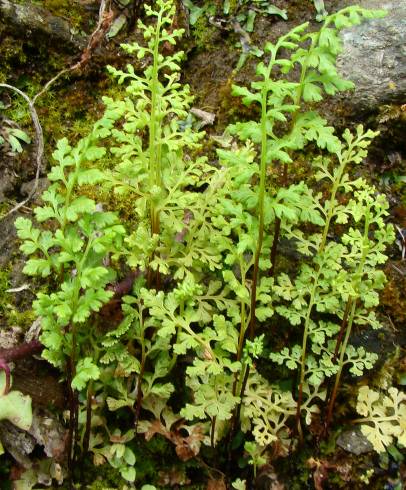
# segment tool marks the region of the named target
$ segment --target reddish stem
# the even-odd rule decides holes
[[[15,361],[42,352],[43,346],[39,340],[34,340],[30,342],[25,342],[14,347],[9,348],[5,349],[0,349],[0,360],[6,363]]]
[[[25,343],[6,349],[0,349],[0,372],[2,369],[5,373],[6,382],[5,387],[3,392],[3,396],[8,394],[10,390],[11,383],[10,378],[10,368],[8,363],[27,357],[36,353],[40,353],[43,349],[43,345],[37,340],[33,340],[33,341]]]
[[[296,421],[295,426],[296,432],[299,437],[300,444],[301,443],[303,443],[303,434],[301,424],[301,407],[303,399],[303,385],[304,384],[300,383],[298,389],[298,394],[296,410]]]
[[[0,372],[2,369],[5,373],[6,382],[5,385],[2,396],[4,396],[8,394],[10,390],[10,369],[7,363],[2,359],[0,359]]]
[[[349,298],[346,304],[346,305],[341,325],[339,333],[337,339],[334,355],[332,361],[335,364],[337,360],[339,352],[343,337],[347,327],[348,316],[350,309],[352,305],[352,299]]]
[[[135,425],[135,431],[137,431],[137,428],[141,409],[142,399],[143,395],[142,392],[142,388],[141,386],[144,374],[145,366],[145,358],[143,358],[141,364],[140,371],[137,382],[137,391],[135,407]]]
[[[349,298],[346,305],[342,321],[341,326],[337,339],[334,355],[332,361],[335,365],[337,363],[337,359],[339,354],[340,347],[348,324],[348,317],[352,304],[353,299]],[[333,411],[336,398],[337,394],[337,388],[335,385],[330,396],[327,409],[327,415],[325,420],[324,429],[324,437],[326,437],[328,433],[329,428],[333,415]]]

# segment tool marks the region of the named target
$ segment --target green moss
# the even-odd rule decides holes
[[[5,318],[8,310],[8,304],[7,306],[8,298],[8,293],[6,293],[7,289],[9,289],[10,286],[9,281],[9,270],[5,269],[0,269],[0,318]]]
[[[0,220],[4,217],[7,212],[11,209],[11,207],[10,203],[6,202],[2,202],[1,204],[0,202]]]
[[[10,37],[4,36],[4,38],[2,34],[2,40],[0,46],[0,83],[4,83],[8,81],[9,75],[17,67],[23,67],[27,60],[27,56],[22,47],[22,43],[18,43]]]
[[[54,76],[55,74],[66,66],[65,60],[44,46],[39,46],[29,41],[24,43],[16,41],[13,37],[5,36],[2,40],[0,47],[0,83],[7,83],[16,87],[25,93],[31,98],[41,90],[46,82]],[[20,95],[8,90],[1,90],[0,94],[2,100],[6,106],[4,113],[5,117],[17,123],[21,128],[32,132],[32,123],[31,116],[26,102]],[[36,104],[37,108],[41,106],[42,99]],[[60,104],[53,104],[57,107]],[[35,67],[41,67],[40,70]],[[41,120],[41,124],[45,123]]]
[[[31,307],[27,308],[23,307],[19,310],[14,304],[13,299],[13,294],[6,291],[11,288],[10,279],[10,268],[0,269],[0,317],[4,327],[17,325],[24,330],[28,329],[35,319],[35,315]]]
[[[82,20],[82,12],[80,8],[79,9],[80,2],[73,2],[70,0],[44,0],[39,3],[45,8],[55,15],[64,17],[68,18],[71,25],[75,26],[79,26]]]
[[[79,469],[81,485],[81,488],[91,490],[121,490],[126,488],[126,483],[121,477],[118,470],[106,463],[99,466],[94,466],[92,459],[87,459],[83,467]]]
[[[237,9],[239,6],[241,2],[240,0],[229,0],[229,14],[233,14]]]
[[[72,27],[79,28],[83,21],[84,15],[84,11],[79,2],[73,2],[70,0],[32,0],[28,3],[27,0],[13,0],[20,4],[31,3],[45,9],[55,16],[62,17],[69,21]]]
[[[381,304],[385,306],[386,312],[390,314],[391,319],[395,325],[403,325],[406,320],[406,278],[403,276],[394,268],[389,265],[386,266],[385,271],[388,281],[381,295]]]
[[[195,41],[195,45],[198,50],[211,51],[215,49],[214,45],[213,40],[218,34],[218,29],[214,26],[210,24],[208,19],[210,15],[214,15],[216,9],[214,5],[209,5],[206,10],[205,14],[200,16],[192,28],[192,33]]]
[[[23,311],[19,311],[15,308],[11,308],[7,315],[7,320],[9,325],[17,325],[24,330],[26,330],[31,326],[34,321],[36,317],[35,313],[32,309],[28,309]]]

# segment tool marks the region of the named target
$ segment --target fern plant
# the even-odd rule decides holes
[[[383,287],[385,279],[383,272],[376,268],[387,260],[383,253],[386,247],[394,238],[392,227],[382,220],[387,214],[388,204],[384,196],[377,196],[377,191],[362,179],[351,180],[345,169],[350,162],[361,163],[366,154],[366,149],[374,133],[370,131],[363,133],[362,127],[358,127],[356,137],[347,130],[344,134],[344,143],[341,150],[337,152],[338,165],[334,168],[330,159],[320,159],[315,163],[319,170],[315,177],[320,181],[328,180],[331,187],[331,197],[323,203],[320,194],[315,197],[314,207],[321,211],[324,223],[320,233],[313,233],[308,237],[300,231],[292,229],[286,233],[288,237],[295,240],[299,252],[313,261],[304,264],[293,282],[287,274],[281,274],[274,289],[275,294],[288,303],[277,306],[276,310],[294,326],[303,325],[303,344],[284,349],[279,353],[271,353],[271,360],[300,371],[297,419],[299,423],[304,386],[309,385],[316,393],[323,385],[324,378],[336,375],[336,380],[329,406],[328,423],[330,418],[343,367],[346,363],[354,375],[361,375],[364,369],[372,367],[377,358],[376,354],[366,352],[362,347],[354,349],[348,343],[353,324],[370,325],[374,328],[379,328],[379,324],[370,309],[379,303],[377,291]],[[352,219],[361,229],[351,228],[338,240],[327,239],[334,224],[350,224]],[[323,316],[332,313],[338,317],[336,321],[326,320]],[[352,196],[345,204],[343,191]]]
[[[358,376],[363,373],[363,368],[370,369],[378,356],[364,352],[363,348],[354,349],[349,343],[352,328],[354,324],[369,325],[373,328],[379,327],[369,308],[379,305],[378,291],[383,288],[386,280],[384,273],[378,267],[386,262],[387,257],[384,253],[388,245],[394,241],[395,237],[393,227],[384,221],[388,214],[389,205],[384,195],[379,195],[374,187],[370,186],[364,182],[360,182],[359,188],[354,193],[354,198],[349,201],[349,210],[350,214],[360,230],[352,228],[341,238],[344,244],[350,252],[345,258],[346,262],[345,267],[350,277],[349,284],[341,283],[340,288],[346,304],[340,331],[335,348],[334,357],[337,361],[338,369],[330,399],[327,417],[327,426],[331,418],[343,368],[345,364],[350,365],[350,372]]]
[[[302,150],[307,143],[314,141],[319,148],[334,153],[339,150],[339,139],[333,134],[334,130],[317,112],[308,110],[307,103],[321,102],[323,89],[328,95],[334,95],[336,92],[353,88],[352,82],[344,80],[339,76],[335,67],[335,60],[341,49],[341,42],[338,36],[339,28],[359,23],[362,19],[380,16],[382,12],[374,12],[356,7],[350,7],[326,18],[320,30],[316,32],[308,32],[308,23],[302,24],[283,36],[274,44],[267,42],[264,49],[270,58],[268,63],[260,62],[255,71],[260,80],[251,83],[251,91],[245,87],[233,86],[233,94],[241,97],[245,105],[259,104],[261,117],[259,121],[239,122],[228,127],[228,131],[243,141],[249,140],[260,146],[258,169],[259,184],[257,189],[246,190],[243,197],[253,210],[256,204],[258,209],[257,218],[258,222],[257,243],[254,259],[252,298],[252,307],[255,303],[255,292],[260,266],[259,262],[261,256],[265,230],[269,229],[272,222],[285,219],[293,221],[303,218],[320,225],[321,218],[316,210],[306,210],[301,217],[301,209],[307,206],[301,202],[308,189],[303,185],[299,188],[281,189],[278,195],[272,187],[269,194],[265,193],[268,186],[267,170],[271,165],[292,163],[293,152]],[[279,70],[284,74],[291,72],[297,66],[301,67],[299,81],[290,81],[284,78],[275,79],[273,74]],[[280,53],[284,49],[293,52],[289,58],[283,58]],[[255,315],[251,316],[251,338],[255,331]]]
[[[174,46],[183,29],[170,29],[175,11],[174,2],[158,0],[156,10],[145,5],[146,15],[156,20],[149,26],[139,21],[139,29],[143,31],[147,46],[143,47],[136,43],[122,46],[125,50],[150,63],[142,75],[136,74],[130,64],[125,72],[111,67],[109,71],[122,83],[128,81],[125,100],[104,99],[107,108],[103,119],[117,145],[111,148],[114,164],[106,179],[115,192],[132,200],[137,221],[131,224],[130,234],[125,239],[127,264],[140,272],[141,278],[133,292],[133,296],[125,298],[125,319],[115,332],[110,332],[103,344],[107,351],[101,361],[123,364],[122,342],[130,342],[141,349],[141,359],[139,365],[133,360],[131,370],[136,376],[137,387],[134,404],[135,417],[137,422],[142,403],[147,403],[148,396],[160,394],[167,400],[174,389],[172,384],[160,385],[159,379],[167,376],[175,364],[177,356],[186,350],[177,347],[179,338],[188,337],[187,347],[204,347],[210,352],[209,342],[194,332],[191,323],[195,321],[207,322],[207,313],[202,319],[188,309],[194,298],[207,289],[199,284],[205,273],[219,269],[221,256],[209,239],[213,229],[206,217],[210,210],[217,188],[222,184],[222,172],[217,168],[207,164],[206,157],[196,156],[203,134],[182,126],[192,99],[187,86],[182,86],[178,83],[182,51],[163,56],[162,51],[168,44]],[[162,287],[162,276],[173,282],[171,291],[159,291]]]
[[[298,224],[306,222],[322,228],[325,242],[335,210],[337,189],[348,180],[343,170],[349,160],[362,160],[364,144],[372,135],[359,133],[354,148],[346,149],[322,117],[306,108],[306,103],[319,102],[323,89],[329,94],[352,87],[351,83],[341,79],[333,66],[340,49],[338,29],[380,14],[353,7],[328,17],[319,32],[307,33],[307,24],[294,29],[277,42],[266,46],[271,61],[258,64],[257,73],[262,81],[253,82],[251,91],[243,87],[234,87],[234,93],[243,97],[244,103],[261,105],[261,120],[237,123],[229,127],[229,131],[247,144],[236,150],[219,150],[222,169],[210,168],[202,158],[187,161],[202,135],[180,131],[176,116],[184,118],[185,112],[171,108],[174,103],[186,111],[189,93],[183,91],[183,106],[172,93],[180,88],[166,72],[167,88],[158,67],[179,69],[160,56],[152,39],[159,44],[168,40],[166,31],[160,31],[163,23],[169,23],[173,12],[168,2],[163,2],[160,11],[146,11],[157,20],[153,27],[140,26],[149,42],[147,50],[135,44],[124,48],[142,58],[151,54],[151,65],[144,76],[136,75],[129,66],[126,72],[109,69],[122,82],[129,78],[128,96],[123,102],[107,99],[106,126],[116,124],[111,133],[121,145],[112,150],[118,161],[108,177],[115,191],[132,195],[138,220],[127,242],[129,265],[148,272],[146,282],[140,280],[132,296],[125,299],[126,317],[115,333],[107,334],[105,359],[123,366],[122,341],[141,346],[141,363],[131,362],[137,385],[136,393],[110,403],[114,406],[133,406],[137,422],[141,406],[148,406],[150,396],[169,400],[174,384],[158,382],[169,374],[179,355],[194,353],[192,364],[186,368],[186,382],[194,396],[180,413],[189,421],[209,422],[211,445],[225,435],[241,414],[244,427],[250,427],[261,445],[281,435],[292,412],[292,398],[267,384],[255,371],[254,360],[262,348],[263,338],[255,339],[256,321],[264,322],[273,316],[272,296],[283,297],[283,275],[273,287],[273,278],[265,274],[273,265],[279,228],[287,237],[294,238]],[[272,163],[286,165],[310,142],[334,155],[347,151],[344,165],[336,173],[332,183],[331,211],[303,182],[279,190],[269,179],[269,167]],[[274,360],[295,367],[303,364],[304,381],[299,384],[298,413],[305,412],[307,422],[317,410],[316,399],[326,397],[321,388],[324,377],[338,372],[332,351],[307,355],[307,336],[322,339],[338,333],[334,322],[314,322],[310,316],[305,330],[306,346],[274,356]],[[266,386],[264,399],[270,397],[271,408],[279,399],[280,409],[265,412],[255,406],[255,398],[250,398],[254,379]],[[176,281],[172,290],[158,291],[161,281],[151,281],[148,270],[158,270]],[[296,82],[271,78],[274,71],[291,72],[297,64],[301,67],[300,80]],[[370,366],[373,355],[359,352],[351,357],[354,366]],[[158,166],[151,163],[151,130],[155,137],[162,160]],[[336,258],[327,255],[327,275],[335,276]],[[221,280],[201,280],[212,275],[221,264],[223,268]],[[150,128],[153,120],[163,106],[160,129]],[[163,94],[163,104],[154,109],[154,89]],[[337,304],[336,297],[327,301],[323,311],[330,313]],[[205,192],[189,191],[196,182],[207,185]],[[300,304],[305,309],[309,297],[295,301],[291,313]],[[260,425],[270,418],[276,422],[272,430]],[[279,58],[282,49],[293,51],[290,59]],[[288,308],[279,303],[277,312],[283,315]],[[166,125],[168,114],[175,115]],[[299,282],[293,286],[300,292]],[[285,415],[280,421],[279,410]]]
[[[237,167],[235,188],[229,193],[229,199],[237,203],[239,207],[228,205],[220,213],[220,225],[225,216],[232,217],[230,223],[242,222],[248,238],[239,242],[239,248],[253,258],[248,270],[252,267],[252,282],[249,291],[249,338],[254,339],[257,319],[264,320],[272,315],[272,308],[268,300],[266,317],[262,317],[262,309],[257,314],[257,288],[262,279],[268,281],[268,290],[283,296],[283,281],[288,279],[286,275],[281,276],[276,287],[272,288],[270,278],[261,276],[267,269],[271,268],[271,276],[275,274],[277,243],[281,232],[292,238],[291,230],[299,223],[307,222],[325,228],[318,244],[324,249],[332,216],[325,213],[319,201],[304,183],[278,188],[275,182],[270,179],[271,166],[282,165],[286,181],[288,177],[288,166],[293,160],[295,152],[303,150],[308,143],[314,142],[320,150],[339,155],[341,150],[340,140],[334,134],[334,129],[314,110],[309,110],[308,104],[314,104],[322,100],[324,92],[329,95],[352,88],[354,84],[341,78],[335,67],[335,60],[341,49],[338,31],[343,27],[359,23],[364,18],[371,18],[383,15],[381,11],[367,11],[358,7],[350,7],[325,18],[320,31],[309,32],[307,23],[295,28],[276,42],[265,44],[265,52],[269,54],[269,61],[258,63],[256,71],[259,80],[251,83],[251,88],[233,86],[234,95],[240,96],[246,105],[257,105],[260,109],[260,121],[237,122],[228,128],[228,132],[244,141],[250,141],[257,145],[259,155],[256,160],[251,147],[250,158],[240,165],[238,156],[233,152],[221,150],[219,154],[223,165]],[[291,356],[286,348],[280,355],[274,354],[273,359],[281,363],[286,362],[290,368],[296,368],[295,358],[302,356],[298,401],[298,414],[301,406],[306,366],[307,344],[311,319],[310,313],[305,323],[303,347],[295,347]],[[307,285],[312,272],[308,270],[306,282],[297,282],[288,300],[293,302],[292,306],[278,306],[279,315],[290,311],[289,317],[294,325],[302,322],[294,312],[308,302],[307,292],[302,295],[303,287]],[[330,356],[324,355],[324,365],[312,367],[312,376],[320,382],[325,373],[334,374],[337,369]],[[328,323],[317,326],[320,337],[334,335],[336,327]],[[288,74],[298,65],[300,69],[298,82],[274,76],[279,73]],[[332,182],[332,201],[335,205],[335,195],[344,167],[336,173],[337,182]],[[334,275],[335,258],[330,258],[324,273]],[[331,311],[336,307],[332,302],[322,311]],[[241,338],[245,336],[245,322],[241,329]],[[313,299],[309,300],[309,312],[313,309]],[[243,377],[247,383],[248,370],[244,370]]]
[[[108,461],[128,482],[136,480],[135,438],[143,433],[147,443],[156,433],[173,442],[180,458],[184,461],[199,454],[201,443],[215,447],[221,439],[232,438],[238,428],[250,434],[246,445],[256,472],[267,446],[278,440],[284,448],[288,447],[290,419],[303,416],[308,424],[319,409],[319,399],[326,399],[325,378],[338,375],[330,404],[331,408],[345,364],[356,374],[372,365],[375,355],[349,346],[353,325],[378,323],[369,309],[377,304],[377,293],[385,278],[376,268],[383,262],[385,245],[392,240],[393,231],[383,223],[387,210],[386,200],[362,179],[350,179],[346,167],[362,161],[373,132],[344,133],[342,142],[312,106],[328,94],[353,87],[338,76],[334,63],[340,50],[339,29],[382,14],[352,6],[326,18],[319,32],[311,32],[305,23],[264,48],[270,59],[257,65],[258,79],[248,88],[234,86],[233,93],[260,108],[260,120],[233,123],[227,131],[240,142],[218,151],[219,165],[210,165],[202,154],[203,134],[183,125],[192,100],[188,87],[179,83],[182,52],[172,51],[183,31],[172,27],[175,9],[173,0],[157,0],[156,7],[144,6],[151,23],[138,22],[146,44],[130,43],[122,48],[142,61],[145,71],[139,74],[131,64],[123,70],[111,67],[109,71],[126,89],[123,98],[104,98],[106,110],[89,135],[72,148],[65,139],[59,142],[53,156],[56,162],[49,175],[52,185],[43,195],[44,205],[34,211],[41,228],[23,217],[16,222],[24,253],[31,256],[24,272],[50,279],[50,292],[39,293],[34,308],[42,318],[44,357],[67,373],[71,401],[70,461],[73,468],[75,445],[82,445],[84,453],[91,451],[95,465]],[[255,365],[270,345],[267,329],[276,314],[303,328],[303,343],[271,354],[271,360],[300,372],[297,399],[258,373]],[[289,185],[288,166],[309,143],[323,154],[316,162],[318,185],[327,187],[324,193],[315,194],[303,181]],[[114,192],[132,208],[124,229],[117,215],[81,193],[84,184]],[[275,265],[279,236],[294,242],[305,263],[295,274],[282,274]],[[116,310],[113,320],[94,316],[113,297],[112,281],[126,273],[131,280],[124,295],[108,305]],[[281,165],[287,183],[279,187],[272,172]],[[132,428],[110,427],[106,420],[130,420]],[[172,403],[177,385],[187,386],[182,400]],[[341,225],[348,226],[340,239],[331,239],[331,234]],[[101,172],[95,162],[106,156],[110,168]],[[292,80],[280,78],[280,74],[290,74]],[[300,73],[297,81],[293,80],[296,67]]]
[[[356,407],[357,412],[364,417],[356,421],[362,424],[361,431],[371,443],[375,451],[381,453],[396,440],[402,447],[406,446],[406,395],[394,387],[390,387],[387,393],[381,393],[371,389],[367,386],[362,386],[359,390],[358,399]]]
[[[136,229],[126,240],[131,253],[128,258],[129,265],[168,274],[170,269],[178,268],[176,277],[181,279],[194,260],[199,260],[200,234],[194,235],[194,243],[185,247],[183,234],[186,228],[199,228],[202,224],[202,216],[208,204],[197,198],[196,192],[187,192],[188,187],[200,187],[206,184],[217,171],[206,163],[206,158],[200,157],[192,159],[189,153],[200,148],[199,143],[203,135],[179,124],[186,118],[192,100],[188,86],[179,84],[180,68],[183,52],[178,50],[172,54],[162,55],[165,46],[174,46],[184,30],[171,28],[175,11],[174,2],[158,0],[156,11],[146,4],[145,9],[147,16],[154,18],[156,23],[147,26],[140,20],[137,26],[143,33],[147,46],[141,46],[137,43],[121,45],[124,50],[149,64],[142,74],[135,73],[132,65],[128,65],[126,72],[109,66],[110,73],[117,78],[119,83],[128,82],[126,89],[128,96],[123,100],[104,99],[106,111],[103,119],[113,126],[111,133],[118,146],[111,148],[111,152],[117,158],[109,179],[115,193],[132,195],[138,221]],[[217,266],[218,258],[206,250],[203,261],[210,260],[212,268]],[[149,286],[155,284],[149,277]],[[171,263],[176,256],[176,263]]]
[[[105,288],[116,276],[114,269],[106,265],[106,260],[114,259],[120,248],[125,231],[114,213],[104,211],[90,198],[75,194],[81,185],[99,183],[103,178],[102,172],[95,168],[87,168],[86,164],[102,157],[104,150],[96,146],[95,142],[103,131],[102,125],[96,123],[91,134],[80,141],[75,147],[71,147],[66,139],[60,140],[53,155],[56,164],[48,175],[52,184],[42,195],[43,205],[34,210],[37,223],[45,223],[42,229],[35,226],[30,219],[19,217],[15,223],[19,238],[23,240],[21,250],[30,257],[22,272],[32,276],[49,277],[53,284],[49,293],[39,292],[33,306],[36,314],[42,318],[42,332],[40,338],[45,347],[42,356],[55,366],[66,372],[70,396],[70,460],[74,453],[74,441],[78,439],[78,392],[86,390],[89,380],[98,379],[100,374],[93,346],[97,341],[97,333],[92,324],[91,315],[99,310],[114,294]]]

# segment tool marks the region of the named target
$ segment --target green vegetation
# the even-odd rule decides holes
[[[362,423],[361,430],[372,444],[376,451],[382,453],[389,446],[393,443],[395,437],[402,447],[406,446],[406,395],[394,387],[390,387],[387,394],[380,393],[371,389],[367,386],[362,386],[359,391],[358,400],[356,409],[359,414],[365,417],[359,420]]]
[[[210,163],[204,153],[205,134],[184,124],[193,100],[188,87],[179,83],[183,53],[173,48],[184,32],[172,25],[176,7],[172,0],[156,0],[156,7],[144,6],[148,22],[137,21],[145,42],[122,44],[124,51],[137,57],[146,68],[139,74],[130,63],[125,69],[107,68],[125,89],[119,97],[104,97],[105,111],[87,135],[71,146],[66,137],[58,141],[53,156],[54,163],[48,177],[51,185],[42,195],[43,205],[34,209],[35,221],[21,217],[15,222],[23,253],[29,257],[23,271],[49,285],[49,292],[39,292],[32,308],[42,321],[43,358],[62,371],[69,393],[68,468],[70,483],[82,481],[81,469],[90,454],[95,467],[108,463],[121,478],[147,490],[161,483],[144,462],[172,454],[186,465],[198,464],[201,454],[236,489],[242,489],[270,459],[270,449],[285,455],[299,441],[315,442],[309,426],[316,421],[328,431],[344,372],[359,376],[372,367],[379,356],[351,344],[353,329],[380,328],[375,310],[386,279],[379,267],[386,262],[385,248],[394,241],[393,227],[384,221],[389,212],[386,197],[352,170],[366,158],[368,146],[377,133],[358,126],[353,134],[347,129],[340,139],[316,109],[325,96],[354,87],[338,75],[335,65],[341,46],[338,30],[385,14],[352,6],[324,17],[320,29],[314,32],[306,22],[264,47],[264,60],[256,66],[256,78],[249,87],[233,85],[233,95],[255,109],[251,120],[239,121],[227,127],[228,146],[217,150],[218,161]],[[365,417],[362,430],[379,452],[396,438],[405,445],[404,395],[389,387],[389,398],[362,386],[356,410]],[[309,148],[314,158],[308,165],[312,176],[306,183],[296,177],[293,165]],[[279,256],[282,241],[291,245],[296,255],[293,265],[285,268]],[[110,209],[116,198],[132,210]],[[115,196],[106,203],[97,200],[108,193]],[[229,471],[234,458],[240,465]]]

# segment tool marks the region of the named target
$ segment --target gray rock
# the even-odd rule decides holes
[[[63,18],[52,15],[45,9],[27,2],[22,4],[18,2],[9,0],[0,0],[0,19],[8,25],[12,25],[18,30],[22,31],[26,37],[32,35],[41,35],[43,39],[53,42],[57,41],[62,49],[71,49],[73,48],[82,50],[86,45],[86,39],[82,36],[72,34],[72,29],[68,22]]]
[[[65,456],[65,449],[67,437],[67,433],[55,415],[46,410],[35,408],[33,411],[33,422],[29,431],[24,431],[16,427],[6,420],[0,422],[0,439],[6,449],[14,458],[17,462],[25,468],[30,468],[33,464],[33,459],[31,455],[36,445],[42,446],[46,455],[56,461],[62,461]]]
[[[357,456],[363,454],[373,451],[373,446],[368,440],[362,433],[359,427],[350,430],[348,430],[341,433],[336,442],[339,447],[350,453],[357,455]]]
[[[34,449],[35,445],[35,438],[26,432],[16,427],[8,421],[0,421],[0,440],[5,448],[14,458],[17,462],[25,468],[29,468],[33,465],[29,457],[28,457]]]
[[[9,329],[0,329],[0,349],[9,349],[15,346],[21,342],[21,336],[22,332],[20,327],[13,327]]]
[[[364,22],[360,25],[343,30],[341,35],[344,43],[344,50],[338,61],[339,70],[342,75],[355,83],[356,89],[350,96],[344,95],[351,105],[355,108],[367,111],[372,110],[383,104],[394,103],[406,103],[406,1],[361,0],[356,3],[363,7],[373,9],[384,9],[388,11],[388,15],[383,18]],[[345,1],[344,5],[350,3]]]

